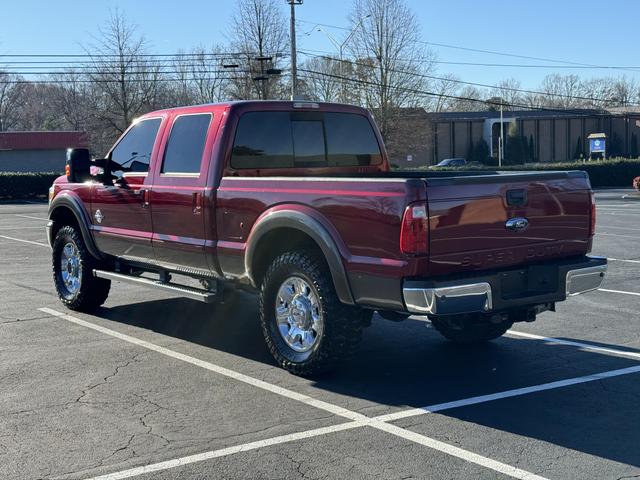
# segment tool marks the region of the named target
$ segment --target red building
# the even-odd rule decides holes
[[[63,172],[66,159],[66,149],[71,148],[86,148],[88,144],[87,133],[78,131],[40,131],[36,132],[0,132],[0,171],[29,172]]]

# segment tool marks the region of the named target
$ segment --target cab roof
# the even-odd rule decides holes
[[[317,102],[302,100],[291,101],[289,100],[239,100],[188,106],[182,106],[158,110],[142,115],[140,118],[169,114],[185,114],[192,113],[209,112],[232,109],[241,111],[262,110],[286,110],[329,111],[363,113],[368,115],[368,111],[361,107],[339,103]]]

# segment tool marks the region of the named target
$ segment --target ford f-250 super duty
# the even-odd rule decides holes
[[[451,174],[446,172],[391,173],[380,134],[367,110],[351,106],[302,102],[264,102],[248,101],[170,109],[147,114],[133,122],[104,159],[91,160],[87,150],[70,150],[65,175],[56,180],[50,191],[48,237],[53,253],[53,277],[60,300],[70,309],[90,311],[106,301],[112,279],[155,287],[207,302],[221,299],[224,285],[249,288],[260,291],[261,326],[268,348],[281,366],[297,374],[312,374],[331,368],[340,359],[352,354],[375,309],[385,318],[399,320],[413,314],[428,316],[436,329],[446,337],[457,342],[486,341],[503,335],[514,322],[530,321],[572,295],[599,288],[606,269],[606,258],[589,257],[595,225],[594,198],[585,172]],[[178,276],[192,277],[187,282],[175,282]]]

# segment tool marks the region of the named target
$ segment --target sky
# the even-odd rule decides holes
[[[457,62],[550,65],[554,68],[539,68],[438,64],[438,74],[452,73],[465,81],[492,84],[509,77],[520,80],[522,87],[533,88],[550,72],[575,73],[585,77],[623,75],[640,79],[640,58],[637,47],[637,20],[640,16],[640,2],[633,0],[610,0],[606,2],[590,0],[538,0],[534,1],[470,0],[407,0],[419,21],[422,40],[430,43],[440,62]],[[172,53],[198,46],[226,43],[236,0],[181,0],[177,2],[158,0],[101,0],[97,1],[61,0],[51,1],[21,0],[3,2],[0,12],[0,62],[12,60],[2,55],[31,54],[64,54],[83,53],[81,45],[88,43],[113,9],[119,8],[148,40],[151,53]],[[347,16],[352,6],[352,0],[305,0],[296,10],[299,21],[297,34],[298,48],[335,52],[335,48],[323,32],[311,31],[317,22],[342,27],[348,26]],[[591,68],[568,68],[565,61],[592,65],[639,66],[637,69],[612,70]],[[451,46],[484,50],[556,60],[560,62],[527,59],[465,50]],[[339,38],[348,32],[328,27],[329,32]],[[275,0],[282,4],[283,15],[288,15],[288,6],[284,0]]]

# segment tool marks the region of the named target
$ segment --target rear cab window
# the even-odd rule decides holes
[[[237,126],[230,163],[232,169],[308,168],[337,166],[348,167],[379,165],[382,161],[381,150],[372,126],[367,117],[356,113],[322,112],[285,112],[273,111],[265,112],[257,111],[245,113],[241,116]]]

